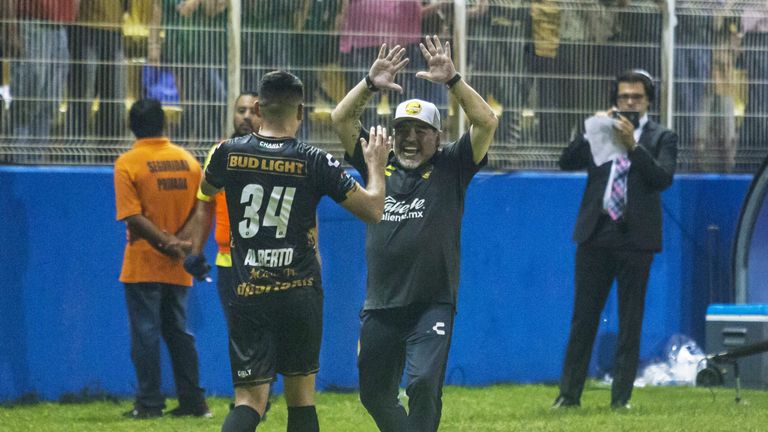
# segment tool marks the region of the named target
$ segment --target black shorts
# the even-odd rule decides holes
[[[242,304],[229,303],[228,307],[229,329],[229,347],[233,386],[255,385],[274,381],[277,372],[284,376],[311,375],[319,370],[319,357],[322,329],[322,316],[323,296],[321,288],[305,287],[266,295],[253,302]]]

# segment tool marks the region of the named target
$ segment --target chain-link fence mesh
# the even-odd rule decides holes
[[[77,11],[74,0],[3,0],[0,5],[2,75],[0,79],[0,162],[24,164],[109,164],[133,142],[124,118],[132,102],[142,97],[159,98],[165,106],[171,139],[202,158],[210,146],[232,132],[226,120],[230,93],[257,89],[261,74],[280,67],[296,74],[305,82],[306,111],[299,138],[341,156],[341,148],[331,128],[330,113],[337,102],[364,76],[382,42],[405,45],[412,61],[399,80],[406,94],[377,94],[363,115],[364,124],[388,123],[402,98],[421,97],[436,103],[444,116],[445,141],[456,139],[460,110],[443,87],[418,80],[413,75],[425,65],[417,46],[424,34],[437,34],[454,45],[454,56],[468,82],[489,102],[501,120],[489,157],[491,169],[555,170],[559,153],[587,116],[610,107],[609,91],[615,75],[628,68],[644,68],[656,78],[656,101],[651,108],[653,118],[670,123],[680,136],[679,171],[726,172],[753,172],[768,154],[768,5],[762,1],[676,1],[674,13],[666,12],[668,2],[652,0],[474,0],[455,5],[453,0],[187,0],[81,0]],[[235,89],[229,79],[232,49],[228,33],[229,9],[238,1],[240,33],[240,82]],[[665,46],[664,27],[673,28],[673,44]],[[672,98],[669,110],[661,103]],[[664,75],[665,61],[672,72]]]

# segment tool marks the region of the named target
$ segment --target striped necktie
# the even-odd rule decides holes
[[[615,171],[609,199],[606,211],[612,220],[618,220],[624,213],[626,205],[626,194],[627,178],[631,161],[625,156],[620,156],[614,161],[615,167]]]

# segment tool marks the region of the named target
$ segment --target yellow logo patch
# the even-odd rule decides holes
[[[306,177],[306,165],[304,161],[296,159],[286,158],[276,158],[239,153],[230,153],[228,156],[227,170],[239,170],[264,172],[291,176]]]
[[[415,115],[421,112],[422,108],[421,104],[416,101],[414,101],[407,104],[404,110],[406,114],[411,115]]]
[[[430,177],[434,168],[432,165],[428,165],[424,170],[421,175],[422,178],[426,180],[428,180]]]

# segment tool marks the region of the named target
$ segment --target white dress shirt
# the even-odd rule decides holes
[[[603,208],[605,209],[609,207],[613,182],[616,174],[616,165],[615,158],[612,164],[611,171],[606,187],[603,198]],[[644,127],[648,121],[648,117],[647,113],[641,117],[639,121],[639,125],[633,132],[634,139],[636,143],[638,143]],[[627,182],[625,192],[625,202],[627,202],[628,190],[628,184]],[[623,154],[626,156],[626,153]]]

